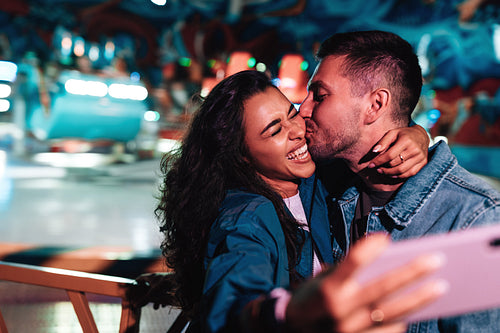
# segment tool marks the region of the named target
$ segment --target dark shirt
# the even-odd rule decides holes
[[[381,207],[388,203],[396,191],[377,191],[370,189],[362,184],[356,186],[360,193],[359,199],[356,206],[355,215],[350,232],[351,244],[354,244],[358,240],[366,236],[367,230],[367,219],[372,207]]]

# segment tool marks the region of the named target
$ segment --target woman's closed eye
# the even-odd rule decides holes
[[[271,136],[275,136],[280,133],[282,128],[281,127],[280,125],[276,130],[272,132]]]
[[[283,126],[282,122],[283,120],[276,119],[268,125],[264,131],[261,132],[263,133],[267,130],[269,130],[271,134],[269,135],[272,137],[278,135],[282,130],[282,126]],[[298,109],[292,104],[291,104],[289,109],[288,112],[288,119],[291,120],[297,117],[300,113]],[[287,122],[285,119],[285,123]]]

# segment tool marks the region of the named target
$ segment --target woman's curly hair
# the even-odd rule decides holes
[[[226,78],[213,88],[193,117],[192,121],[179,149],[165,155],[160,163],[163,180],[160,186],[159,204],[155,210],[156,215],[160,222],[164,238],[161,247],[167,266],[174,270],[176,285],[175,294],[183,310],[192,316],[201,297],[204,277],[203,259],[205,255],[208,235],[212,224],[218,215],[219,209],[228,189],[239,188],[265,196],[272,202],[277,212],[285,235],[291,280],[293,281],[299,278],[295,269],[303,241],[303,234],[299,231],[297,222],[287,213],[281,196],[261,178],[252,164],[247,161],[248,151],[244,140],[243,115],[245,103],[249,98],[270,88],[277,89],[265,74],[255,71],[243,71]]]

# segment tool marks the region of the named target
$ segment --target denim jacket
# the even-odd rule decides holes
[[[442,141],[431,147],[429,153],[430,161],[418,174],[410,178],[405,182],[391,201],[383,207],[373,207],[368,217],[367,232],[388,232],[394,241],[459,230],[500,222],[500,194],[484,182],[461,167],[447,145]],[[449,318],[416,323],[409,325],[408,332],[423,332],[431,333],[438,332],[500,332],[500,310],[496,309]],[[331,198],[331,218],[334,234],[333,256],[338,259],[345,255],[349,246],[349,232],[359,194],[355,187],[350,187],[337,199]],[[471,283],[480,283],[480,281],[471,281]]]
[[[205,275],[202,300],[199,316],[191,322],[188,332],[242,332],[245,328],[239,327],[241,310],[247,303],[279,287],[289,288],[290,284],[287,253],[284,235],[272,202],[262,196],[238,190],[232,190],[227,193],[218,217],[211,227],[204,264]],[[313,198],[314,176],[302,182],[306,184],[300,192],[306,216],[310,224],[311,235],[306,231],[306,238],[296,270],[304,277],[312,276],[313,260],[313,241],[320,260],[327,263],[333,263],[328,216],[324,200]],[[273,312],[265,316],[274,321]],[[277,323],[266,323],[262,325],[273,326]],[[270,313],[275,309],[269,307]]]

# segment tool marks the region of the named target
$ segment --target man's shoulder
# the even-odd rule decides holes
[[[424,232],[430,228],[441,232],[453,228],[460,228],[476,223],[481,224],[491,220],[497,220],[500,214],[500,193],[485,181],[474,175],[460,166],[447,145],[443,142],[431,148],[429,163],[415,176],[408,179],[388,205],[386,205],[386,209],[390,216],[401,225],[413,225],[410,232],[415,233],[415,228]]]
[[[460,165],[456,158],[452,153],[450,149],[446,143],[440,142],[433,147],[434,149],[429,165],[434,167],[435,170],[444,164],[448,166],[445,173],[444,171],[442,180],[448,187],[466,191],[471,195],[475,195],[495,201],[500,202],[500,193],[491,185],[483,179],[478,176],[473,174]],[[437,167],[436,158],[441,165]]]
[[[494,188],[491,184],[487,182],[483,179],[478,176],[471,173],[461,166],[457,164],[457,166],[446,176],[446,180],[458,187],[465,189],[477,195],[482,196],[491,200],[496,201],[500,203],[500,192]]]

